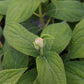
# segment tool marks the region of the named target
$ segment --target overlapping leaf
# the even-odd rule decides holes
[[[42,0],[12,0],[7,12],[7,21],[5,22],[13,21],[18,22],[22,22],[26,20],[32,15],[39,5],[41,1]]]
[[[50,51],[48,50],[53,51],[57,51],[55,52],[60,53],[65,49],[69,42],[71,38],[72,34],[72,32],[70,28],[67,23],[63,22],[61,23],[53,24],[48,26],[48,27],[43,30],[42,35],[44,34],[48,34],[52,36],[53,38],[54,36],[54,39],[50,38],[52,39],[45,39],[44,51],[48,51],[46,50]]]
[[[14,49],[10,49],[12,48],[9,49],[5,52],[4,57],[2,64],[2,69],[14,69],[23,68],[27,67],[28,63],[28,56],[25,55],[19,52]]]
[[[81,20],[84,16],[84,6],[82,5],[83,4],[76,0],[52,0],[53,3],[52,3],[47,7],[46,12],[47,15],[54,18],[63,20],[71,22],[77,21]]]
[[[0,84],[16,84],[19,79],[25,70],[24,68],[20,69],[12,69],[0,71]]]
[[[0,0],[0,14],[5,15],[6,15],[7,10],[10,3],[10,0]]]
[[[84,62],[82,61],[78,62],[80,61],[75,61],[77,62],[69,62],[65,64],[66,73],[67,79],[67,84],[84,84]]]
[[[29,71],[25,73],[24,73],[17,83],[18,84],[33,84],[33,82],[35,79],[37,74],[35,69],[33,69]]]
[[[27,30],[33,33],[35,33],[39,30],[41,29],[35,24],[33,23],[28,22],[30,21],[26,21],[22,23],[21,23]]]
[[[34,84],[66,84],[66,79],[65,75],[64,66],[62,61],[60,57],[57,53],[49,51],[48,53],[47,51],[44,57],[39,56],[41,57],[37,57],[36,61],[37,65],[37,69],[38,73],[37,79],[35,80]]]
[[[0,26],[0,38],[2,34],[2,28]]]
[[[69,54],[72,59],[77,58],[84,58],[84,19],[78,24],[77,25],[74,30],[73,33],[73,34],[70,46],[70,53]]]
[[[15,22],[11,22],[11,23],[6,25],[4,32],[5,37],[9,44],[19,51],[25,53],[23,54],[34,56],[38,56],[37,50],[35,48],[33,44],[33,43],[38,36],[35,35],[26,30],[24,27],[19,24]]]

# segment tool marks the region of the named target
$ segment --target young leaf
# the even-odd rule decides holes
[[[34,42],[36,38],[37,38],[39,37],[35,35],[26,30],[24,27],[19,24],[15,22],[11,22],[10,24],[6,24],[5,30],[4,31],[4,35],[9,44],[15,48],[17,50],[27,55],[36,56],[38,56],[37,50],[35,48],[33,44],[33,42]]]
[[[22,76],[16,84],[33,84],[33,82],[35,79],[37,74],[35,69],[31,69],[33,70],[30,70],[22,75]]]
[[[65,64],[66,74],[67,80],[67,84],[84,84],[84,61],[76,61],[72,62],[69,62]]]
[[[11,4],[8,9],[7,14],[7,21],[6,22],[12,21],[19,22],[19,23],[24,21],[28,19],[32,14],[33,16],[34,11],[36,10],[39,5],[41,1],[42,0],[12,0],[11,3]]]
[[[78,58],[84,58],[84,19],[78,24],[77,25],[74,30],[73,33],[73,34],[70,46],[70,51],[69,55],[71,59]]]
[[[2,69],[12,69],[23,68],[27,67],[28,63],[28,56],[25,55],[19,52],[14,49],[11,48],[9,49],[5,52],[2,64]]]
[[[40,57],[37,57],[36,61],[38,74],[37,78],[34,83],[35,84],[66,84],[66,79],[65,75],[64,66],[62,61],[59,55],[55,52],[48,51],[50,52],[46,52],[44,57],[38,56]]]
[[[78,1],[74,0],[52,0],[53,3],[49,4],[46,10],[46,14],[49,16],[54,18],[63,20],[71,22],[77,21],[81,20],[84,16],[84,6],[82,5],[83,4]]]
[[[16,84],[19,79],[25,70],[24,68],[20,69],[12,69],[0,71],[0,84]]]
[[[64,22],[61,23],[53,24],[48,26],[48,27],[44,29],[41,35],[46,34],[48,34],[54,37],[54,39],[43,39],[45,40],[45,44],[44,49],[45,52],[50,50],[51,51],[57,51],[55,52],[60,53],[65,49],[69,42],[70,41],[72,32],[69,26],[67,26],[69,25]]]
[[[51,35],[47,34],[43,34],[42,33],[41,38],[46,39],[56,39]]]

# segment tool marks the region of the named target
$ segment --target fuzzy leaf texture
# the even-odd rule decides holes
[[[66,73],[67,80],[67,84],[84,84],[84,61],[75,61],[71,62],[67,62],[65,65]]]
[[[7,12],[7,16],[6,21],[8,23],[10,21],[20,22],[19,23],[24,21],[28,19],[31,15],[33,15],[34,12],[37,8],[41,2],[41,0],[12,0]]]
[[[14,69],[23,68],[27,67],[28,63],[29,60],[27,59],[29,59],[28,56],[24,55],[25,54],[18,52],[20,51],[17,51],[14,49],[11,48],[9,49],[5,52],[4,57],[2,64],[2,69]],[[10,60],[9,61],[9,59],[10,59]]]
[[[0,0],[0,14],[2,15],[6,15],[7,10],[10,3],[10,0]]]
[[[32,69],[23,74],[17,83],[18,84],[33,84],[34,81],[37,75],[36,70],[37,69]]]
[[[72,35],[72,32],[69,26],[68,25],[67,23],[63,22],[62,23],[53,24],[49,25],[48,27],[43,30],[42,34],[41,34],[41,37],[43,34],[48,34],[48,35],[51,35],[53,38],[50,39],[44,39],[45,40],[45,45],[44,45],[44,52],[46,52],[46,51],[56,51],[57,53],[61,53],[66,47],[67,46],[71,38]],[[53,39],[54,38],[54,39]]]
[[[72,22],[78,21],[82,19],[84,16],[84,8],[83,4],[76,0],[52,0],[53,3],[49,4],[46,10],[46,14],[51,17],[58,19],[67,21]]]
[[[39,30],[41,29],[35,24],[33,23],[28,22],[30,21],[26,21],[20,24],[22,25],[29,31],[33,33],[35,33]]]
[[[17,50],[27,55],[36,56],[38,56],[37,50],[35,48],[33,42],[34,42],[37,37],[38,39],[38,36],[37,36],[32,33],[28,31],[26,30],[28,29],[26,29],[21,25],[15,22],[11,22],[11,23],[6,25],[4,32],[4,35],[9,44]]]
[[[80,58],[84,58],[84,18],[81,22],[80,20],[80,23],[77,24],[73,32],[72,39],[70,45],[70,51],[69,55],[71,59]]]
[[[0,71],[0,84],[16,84],[19,79],[25,70],[24,68],[20,69],[14,69],[4,70]]]
[[[66,79],[64,67],[63,63],[59,55],[55,52],[54,52],[48,51],[50,52],[46,52],[43,58],[42,56],[37,57],[36,62],[37,66],[37,70],[38,74],[37,78],[34,82],[34,84],[66,84]]]

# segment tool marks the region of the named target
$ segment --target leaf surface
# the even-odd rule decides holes
[[[30,70],[22,75],[22,76],[17,83],[18,84],[33,84],[33,82],[35,79],[37,74],[35,69],[31,69],[33,70]]]
[[[24,21],[28,19],[29,17],[33,15],[34,12],[37,8],[41,2],[41,0],[12,0],[7,12],[7,17],[6,21],[7,19],[6,23],[7,22],[11,21],[10,22],[12,21],[19,22],[19,23]]]
[[[81,22],[80,20],[80,23],[77,24],[73,32],[72,39],[70,45],[70,51],[69,55],[71,59],[78,58],[84,58],[84,18]]]
[[[76,61],[72,62],[69,62],[65,64],[66,74],[67,80],[67,84],[84,84],[84,61]]]
[[[0,0],[0,14],[5,15],[6,15],[7,10],[10,3],[10,0]]]
[[[20,69],[12,69],[0,71],[0,84],[16,84],[19,79],[25,70],[24,68]]]
[[[46,12],[47,15],[54,18],[66,21],[73,22],[81,20],[84,16],[84,7],[82,3],[76,0],[52,0],[53,3],[52,3],[47,7]]]
[[[38,74],[37,78],[34,83],[35,84],[66,84],[66,80],[64,66],[62,61],[59,55],[55,52],[54,52],[48,51],[50,52],[46,52],[44,57],[39,56],[41,57],[37,57],[36,61]]]
[[[72,34],[72,32],[70,28],[67,23],[63,22],[61,23],[53,24],[48,26],[48,27],[44,29],[41,35],[45,34],[52,35],[50,36],[54,37],[54,39],[50,38],[52,39],[45,39],[44,50],[44,52],[49,51],[57,51],[55,52],[60,53],[65,49],[69,42],[71,38]]]
[[[9,49],[5,52],[2,64],[2,69],[14,69],[23,68],[27,67],[28,63],[29,60],[27,59],[29,59],[28,56],[27,56],[20,52],[14,49],[11,48]]]
[[[35,24],[31,22],[27,21],[24,21],[26,22],[21,23],[27,30],[33,33],[35,33],[41,29]],[[34,22],[35,22],[35,21],[34,20]]]
[[[37,37],[38,39],[38,36],[37,36],[32,33],[28,31],[26,30],[28,29],[26,29],[21,25],[15,22],[11,22],[11,23],[6,25],[4,32],[4,35],[8,43],[17,50],[27,55],[36,56],[38,56],[38,53],[33,44],[33,42],[34,42]]]

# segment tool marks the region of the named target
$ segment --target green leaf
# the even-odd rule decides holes
[[[8,51],[11,47],[6,40],[3,47],[3,51],[4,53]]]
[[[1,59],[0,61],[0,72],[1,70]]]
[[[73,34],[70,46],[70,51],[69,55],[71,59],[78,58],[84,58],[84,19],[78,24],[77,24],[73,32]]]
[[[8,49],[6,53],[5,52],[2,64],[2,69],[12,69],[23,68],[27,67],[28,63],[28,56],[25,55],[19,52],[14,49],[10,48],[11,49]],[[10,59],[10,60],[9,61],[9,59]]]
[[[22,23],[21,23],[27,30],[33,33],[35,33],[39,30],[41,29],[35,24],[33,23],[28,22],[30,21],[26,21]]]
[[[12,69],[0,71],[0,84],[16,84],[19,79],[25,70],[24,68],[20,69]]]
[[[53,0],[53,4],[52,2],[50,5],[49,4],[46,10],[46,14],[51,17],[58,19],[67,21],[72,22],[78,21],[82,19],[84,16],[84,6],[82,5],[83,4],[78,1],[74,0],[75,1],[71,0],[67,0],[69,1],[65,0],[64,1],[62,0],[57,0],[59,1],[55,0],[56,1]]]
[[[56,39],[51,35],[47,34],[43,34],[42,33],[41,38],[46,39]]]
[[[34,79],[35,80],[37,73],[36,75],[36,71],[37,70],[33,69],[31,70],[30,70],[22,75],[22,76],[17,83],[18,84],[33,84]]]
[[[72,62],[69,62],[65,64],[66,74],[67,80],[67,84],[84,84],[84,61],[76,61]]]
[[[48,27],[44,29],[41,35],[46,34],[48,34],[54,37],[54,39],[44,39],[45,41],[44,52],[49,51],[57,51],[55,52],[60,53],[65,49],[69,42],[70,41],[72,32],[70,28],[67,23],[63,22],[61,23],[53,24],[48,26]]]
[[[6,15],[7,10],[10,3],[10,0],[0,0],[0,14],[5,15]]]
[[[11,22],[10,24],[6,24],[5,30],[4,31],[4,35],[9,44],[17,50],[27,55],[36,56],[38,56],[38,53],[33,44],[33,42],[34,42],[36,38],[37,38],[39,37],[35,35],[26,30],[24,27],[19,24],[15,22]]]
[[[19,22],[19,23],[24,21],[28,19],[29,17],[33,15],[34,12],[37,8],[41,2],[41,0],[12,0],[11,3],[11,4],[8,9],[7,14],[7,21],[6,22],[12,21]]]
[[[50,1],[48,0],[41,0],[43,3]]]
[[[5,53],[3,53],[3,49],[0,49],[0,58],[1,60],[1,56]]]
[[[82,4],[84,5],[84,1]]]
[[[59,55],[55,52],[54,52],[48,51],[50,52],[46,52],[44,57],[41,56],[37,57],[36,61],[38,74],[36,81],[35,80],[34,84],[66,84],[66,79],[65,75],[64,66],[62,61]]]
[[[1,21],[3,17],[4,16],[0,15],[0,23]]]
[[[79,1],[77,0],[51,0],[51,2],[55,3],[57,1]]]
[[[2,28],[0,26],[0,38],[2,35]]]

